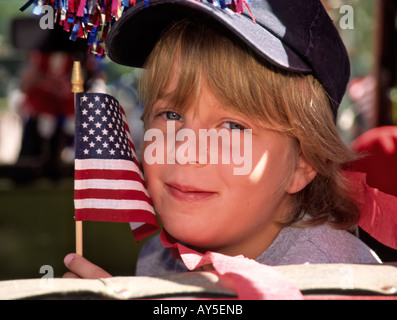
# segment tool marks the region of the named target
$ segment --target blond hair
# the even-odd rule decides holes
[[[172,26],[160,39],[146,62],[141,84],[141,93],[146,104],[142,117],[145,124],[156,100],[163,97],[175,108],[182,109],[198,96],[201,82],[204,77],[216,97],[226,106],[236,112],[244,115],[268,128],[284,133],[291,138],[295,161],[300,154],[318,171],[315,178],[304,189],[293,196],[291,213],[284,225],[315,225],[326,223],[341,229],[351,229],[356,225],[359,213],[356,203],[350,198],[347,184],[340,172],[341,165],[354,160],[354,155],[344,144],[339,137],[330,108],[329,98],[320,83],[311,75],[305,75],[286,71],[276,67],[258,57],[246,46],[218,26],[214,28],[205,26],[210,22],[202,23],[202,18],[195,17],[179,22]],[[165,97],[165,90],[172,76],[171,71],[177,56],[178,64],[178,82],[175,89]],[[303,216],[310,217],[303,220]]]

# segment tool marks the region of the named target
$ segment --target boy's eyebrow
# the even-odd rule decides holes
[[[182,111],[183,109],[182,107],[175,105],[169,100],[168,100],[161,98],[156,100],[155,100],[151,107],[151,112],[156,111],[163,111],[170,110],[178,112]]]
[[[153,103],[152,107],[155,108],[167,108],[171,107],[172,103],[170,99],[167,99],[163,97],[158,97]]]
[[[155,104],[160,104],[165,108],[170,108],[174,110],[180,111],[185,110],[192,98],[192,95],[190,94],[183,95],[181,98],[179,95],[179,97],[175,95],[175,91],[170,91],[172,92],[163,93],[159,93],[156,100],[154,102],[152,108],[153,106],[154,108]]]

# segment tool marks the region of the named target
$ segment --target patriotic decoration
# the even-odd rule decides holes
[[[63,27],[64,30],[70,34],[70,40],[74,41],[78,38],[82,38],[87,39],[88,51],[99,58],[105,57],[104,42],[112,24],[119,19],[124,10],[135,4],[136,0],[29,0],[20,9],[22,12],[33,4],[33,14],[37,15],[41,15],[43,6],[50,6],[54,12],[54,21]]]
[[[76,125],[75,142],[76,146],[75,163],[75,221],[82,221],[86,220],[97,221],[129,222],[135,238],[137,241],[158,229],[158,224],[153,206],[146,189],[144,180],[132,141],[124,111],[115,98],[106,94],[88,93],[77,93],[76,98]]]
[[[82,38],[87,39],[88,51],[99,58],[105,57],[105,52],[104,43],[107,35],[113,23],[117,21],[125,11],[134,5],[141,0],[29,0],[19,9],[22,11],[33,5],[33,13],[36,15],[42,15],[42,6],[50,6],[54,12],[54,21],[63,27],[64,30],[70,34],[70,39],[74,41],[78,38]],[[228,8],[238,13],[243,13],[245,6],[249,12],[254,22],[255,20],[248,5],[251,0],[196,0],[210,3],[215,6],[224,9]],[[142,0],[146,7],[150,6],[150,0]]]

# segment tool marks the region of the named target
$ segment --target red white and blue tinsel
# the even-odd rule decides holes
[[[100,58],[105,56],[104,43],[108,33],[113,23],[117,21],[125,11],[136,4],[140,0],[30,0],[19,9],[23,11],[32,6],[32,13],[36,15],[41,15],[44,6],[49,6],[53,9],[54,15],[54,22],[62,26],[64,30],[70,34],[70,39],[74,41],[78,38],[82,38],[87,39],[88,51],[89,52]],[[238,13],[242,13],[245,7],[250,11],[248,6],[249,0],[198,0],[196,1],[208,2],[223,9],[228,8]],[[150,4],[150,0],[142,0],[147,8]]]

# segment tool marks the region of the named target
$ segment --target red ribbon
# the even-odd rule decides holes
[[[344,175],[349,179],[354,190],[352,190],[352,195],[360,205],[360,218],[358,224],[361,228],[381,243],[394,249],[397,249],[397,198],[396,196],[384,193],[377,189],[373,188],[366,184],[366,173],[343,171]]]
[[[117,16],[119,6],[121,5],[121,1],[120,3],[119,0],[113,0],[112,5],[112,11],[111,11],[114,16]]]
[[[238,299],[247,300],[271,300],[278,299],[299,300],[303,299],[302,294],[298,288],[272,267],[258,263],[254,260],[245,258],[241,256],[230,257],[216,252],[207,252],[204,254],[197,252],[177,242],[163,229],[160,235],[161,242],[166,247],[170,248],[174,253],[178,254],[188,269],[193,270],[205,265],[212,264],[222,283],[227,285],[230,289],[237,293]]]
[[[74,13],[75,11],[75,0],[68,0],[68,12]]]
[[[76,15],[78,17],[83,17],[84,13],[84,9],[86,5],[86,1],[88,0],[80,0],[79,2],[78,9]]]

